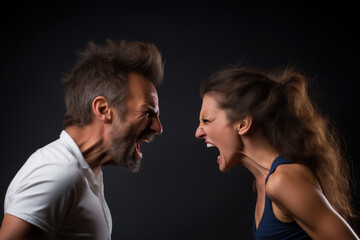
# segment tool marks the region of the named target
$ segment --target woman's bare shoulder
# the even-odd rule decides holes
[[[300,194],[305,190],[309,188],[320,190],[320,185],[315,176],[313,172],[306,166],[302,164],[292,163],[294,164],[283,164],[277,167],[274,173],[270,175],[268,181],[266,185],[266,192],[270,198],[287,198],[289,194],[293,195],[297,192]]]

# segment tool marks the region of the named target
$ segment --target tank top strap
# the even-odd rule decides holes
[[[278,156],[273,162],[270,169],[265,181],[266,184],[267,182],[269,177],[274,171],[275,173],[276,168],[280,165],[284,164],[295,163],[293,162],[288,160],[281,156]]]
[[[256,227],[255,218],[254,221],[253,230],[255,239],[260,240],[270,239],[285,240],[287,239],[298,240],[302,239],[303,240],[311,239],[302,228],[298,225],[296,221],[292,222],[285,223],[278,220],[273,211],[272,204],[265,191],[265,198],[264,211],[259,223],[257,230]],[[279,165],[295,163],[297,162],[290,161],[279,155],[272,163],[268,174],[266,178],[266,183],[267,183],[269,176],[274,173]]]

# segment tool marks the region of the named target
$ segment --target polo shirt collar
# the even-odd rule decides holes
[[[63,129],[60,135],[60,139],[63,140],[68,147],[68,149],[71,153],[77,160],[79,165],[90,179],[89,180],[95,185],[102,185],[102,171],[100,171],[97,180],[94,173],[84,158],[78,146],[69,134],[64,130]]]

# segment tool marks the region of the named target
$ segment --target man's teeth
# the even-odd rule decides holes
[[[207,148],[214,147],[216,146],[210,143],[207,143]]]

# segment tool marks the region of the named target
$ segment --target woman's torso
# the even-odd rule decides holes
[[[276,169],[279,165],[288,164],[292,164],[295,162],[291,162],[280,156],[279,156],[273,162],[268,175],[265,180],[265,184],[258,187],[258,197],[255,214],[254,229],[253,229],[255,238],[256,240],[269,239],[275,239],[279,240],[284,239],[290,239],[294,240],[299,239],[311,239],[306,233],[294,220],[288,219],[287,222],[281,221],[274,215],[274,210],[279,214],[279,210],[276,205],[274,205],[267,195],[265,189],[266,184],[270,175],[274,173]]]

